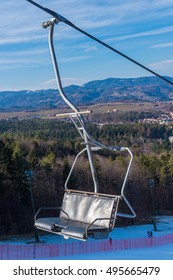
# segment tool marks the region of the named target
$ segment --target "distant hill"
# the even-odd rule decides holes
[[[170,85],[157,77],[143,77],[139,78],[110,78],[103,80],[98,80],[92,81],[87,83],[82,86],[72,85],[64,88],[65,93],[71,101],[74,101],[76,105],[80,105],[121,101],[168,101],[173,99],[173,86]],[[52,89],[42,90],[31,91],[27,90],[17,91],[0,91],[0,111],[13,111],[30,110],[51,109],[63,106],[65,104],[58,94],[58,90]],[[173,81],[173,78],[167,77],[169,80]]]

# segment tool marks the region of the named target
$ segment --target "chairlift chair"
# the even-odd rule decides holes
[[[40,208],[35,215],[35,227],[44,231],[56,234],[61,235],[65,238],[73,238],[85,241],[90,237],[99,238],[107,238],[109,234],[114,228],[117,216],[129,218],[135,218],[136,215],[134,210],[128,201],[124,193],[133,158],[132,152],[126,147],[113,147],[104,145],[97,141],[87,132],[83,115],[92,113],[89,111],[80,111],[68,98],[64,92],[63,89],[54,48],[53,40],[54,26],[60,22],[58,21],[64,21],[63,17],[59,18],[55,17],[48,21],[42,24],[44,28],[49,27],[49,34],[48,38],[50,51],[51,56],[56,79],[60,95],[67,105],[72,109],[72,113],[58,114],[55,117],[66,117],[70,118],[82,139],[84,147],[77,155],[75,158],[64,186],[64,195],[62,205],[60,208]],[[93,153],[98,151],[104,149],[115,152],[127,152],[130,158],[128,166],[122,186],[120,195],[114,195],[99,193],[99,185],[93,159]],[[73,190],[68,187],[69,181],[78,158],[86,151],[88,157],[93,183],[93,192],[85,191]],[[120,201],[124,201],[130,210],[130,214],[118,212],[119,204]],[[50,10],[42,7],[31,0],[26,0],[43,9],[50,14]],[[58,212],[54,217],[48,217],[48,213],[53,210]],[[47,216],[40,215],[43,210],[47,212]]]
[[[50,27],[49,34],[49,46],[53,64],[54,70],[59,91],[61,97],[72,110],[71,113],[61,115],[57,115],[57,117],[70,117],[81,137],[85,146],[83,150],[79,152],[75,159],[65,183],[65,189],[62,207],[54,210],[58,210],[59,214],[54,217],[39,217],[43,208],[39,209],[35,216],[35,226],[39,229],[53,233],[62,235],[66,238],[70,237],[82,240],[87,240],[87,238],[91,236],[95,238],[104,238],[108,237],[109,232],[114,228],[115,220],[118,216],[129,218],[135,218],[136,214],[126,197],[124,193],[133,158],[132,152],[126,147],[110,147],[102,144],[94,140],[88,133],[86,129],[83,114],[91,113],[88,111],[80,111],[67,97],[64,93],[59,72],[53,44],[53,37],[54,25],[62,22],[119,55],[168,83],[173,85],[172,81],[166,77],[162,76],[139,62],[116,49],[83,30],[75,25],[67,19],[59,14],[38,4],[31,0],[26,0],[52,16],[54,17],[49,21],[43,23],[44,28]],[[128,166],[122,186],[120,195],[112,195],[99,193],[97,176],[93,161],[93,153],[101,149],[105,149],[113,151],[125,152],[129,153],[130,158]],[[90,167],[93,180],[94,190],[92,192],[72,190],[67,186],[75,165],[80,155],[85,152],[87,152]],[[120,200],[124,201],[130,210],[130,214],[124,213],[119,213],[118,210]],[[47,211],[52,210],[52,208],[43,209]]]

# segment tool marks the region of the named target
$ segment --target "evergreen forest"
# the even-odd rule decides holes
[[[18,234],[31,234],[33,231],[33,210],[31,202],[31,190],[33,194],[35,210],[41,207],[61,206],[64,186],[67,176],[75,156],[83,147],[80,136],[71,123],[54,119],[50,120],[37,119],[29,120],[0,120],[0,236],[4,236]],[[127,182],[126,195],[135,210],[138,217],[150,217],[153,213],[153,202],[155,214],[169,214],[173,209],[173,149],[168,137],[173,136],[173,128],[171,125],[149,124],[140,123],[106,124],[101,127],[93,123],[87,122],[87,127],[90,134],[97,140],[107,145],[116,146],[124,146],[130,148],[134,156],[131,172]],[[94,160],[100,185],[100,193],[120,194],[121,187],[129,160],[128,154],[123,152],[112,152],[103,150],[94,155]],[[93,191],[93,184],[87,158],[85,154],[78,159],[73,175],[69,184],[69,188],[82,190]],[[125,206],[121,205],[122,211]]]

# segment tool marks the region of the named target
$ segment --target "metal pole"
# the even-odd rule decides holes
[[[154,231],[157,231],[156,221],[155,212],[155,208],[154,193],[155,182],[154,178],[151,178],[149,182],[151,188],[151,192],[152,206],[152,220]]]
[[[33,195],[32,186],[32,182],[33,172],[31,170],[27,170],[29,171],[26,171],[26,174],[28,179],[30,190],[31,201],[32,207],[33,216],[34,218],[36,213],[35,208]],[[39,235],[38,231],[36,227],[34,227],[35,237],[35,241],[38,242],[40,241],[39,236]]]
[[[91,150],[91,146],[87,132],[86,132],[84,120],[82,115],[76,106],[68,99],[63,90],[61,79],[58,67],[58,65],[54,49],[53,40],[54,25],[58,23],[59,21],[56,19],[54,18],[49,21],[45,23],[43,23],[44,27],[46,27],[50,26],[49,35],[49,44],[50,52],[52,60],[54,70],[57,83],[60,95],[62,98],[66,103],[74,112],[79,120],[83,134],[83,139],[84,139],[87,150],[88,158],[90,166],[92,177],[94,185],[94,192],[97,193],[98,191],[98,182],[97,175],[95,170],[93,158]]]

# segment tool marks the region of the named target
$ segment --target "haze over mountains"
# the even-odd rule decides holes
[[[69,99],[77,105],[83,105],[122,101],[169,101],[173,99],[173,86],[163,81],[157,77],[142,77],[140,78],[110,78],[103,80],[98,80],[92,81],[87,83],[82,86],[73,85],[65,87],[64,90]],[[30,91],[29,90],[15,91],[0,91],[0,111],[17,111],[30,110],[51,109],[61,107],[65,105],[65,104],[58,94],[58,90],[54,89],[50,89],[46,90],[42,90]],[[168,77],[166,78],[173,82],[173,78]]]

